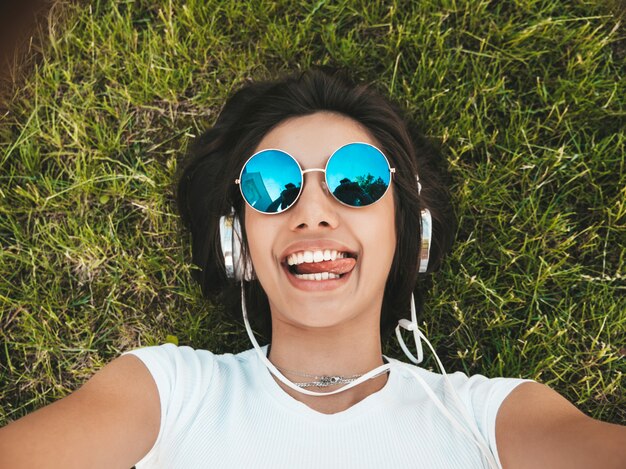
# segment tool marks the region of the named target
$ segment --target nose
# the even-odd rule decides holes
[[[332,196],[329,192],[325,180],[324,172],[311,172],[304,175],[304,182],[302,192],[297,202],[290,210],[290,221],[291,229],[295,231],[300,230],[334,229],[338,227],[339,223],[339,218],[337,210],[339,204],[334,201]]]

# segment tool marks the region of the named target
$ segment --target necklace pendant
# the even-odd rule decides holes
[[[319,379],[317,386],[320,387],[325,387],[337,384],[342,382],[342,377],[338,376],[321,376]]]
[[[333,377],[326,376],[322,376],[320,379],[319,384],[320,387],[326,387],[332,384]]]

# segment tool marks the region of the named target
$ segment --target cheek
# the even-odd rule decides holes
[[[252,210],[246,209],[245,218],[245,226],[248,246],[248,250],[255,272],[262,272],[270,263],[268,259],[272,252],[272,242],[275,237],[271,222],[266,216]]]
[[[251,257],[255,270],[258,270],[257,265],[258,254],[264,250],[264,247],[267,241],[264,236],[264,230],[260,230],[260,222],[259,217],[260,215],[246,208],[245,221],[245,228],[249,254]]]
[[[384,201],[386,202],[371,208],[375,210],[368,219],[361,221],[362,226],[366,227],[364,231],[365,241],[368,245],[364,247],[369,250],[370,254],[368,257],[376,262],[378,268],[388,271],[391,266],[395,252],[397,239],[396,235],[395,214],[393,200],[391,197]]]
[[[390,266],[395,253],[397,240],[396,225],[395,197],[393,192],[386,197],[383,209],[383,213],[380,214],[380,220],[381,227],[384,231],[383,235],[385,240],[386,252],[391,259],[389,263]]]
[[[390,268],[395,254],[397,241],[396,225],[394,216],[392,216],[385,222],[385,231],[383,235],[385,239],[384,241],[384,245],[387,249],[385,251],[388,267]]]

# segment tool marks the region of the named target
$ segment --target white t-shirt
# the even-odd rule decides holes
[[[346,410],[335,414],[321,414],[293,398],[279,386],[253,349],[237,354],[215,355],[208,351],[167,344],[125,352],[139,357],[153,376],[160,396],[161,416],[159,433],[153,449],[136,465],[137,469],[150,468],[184,469],[199,468],[309,468],[313,469],[364,468],[483,468],[482,457],[475,443],[456,429],[433,404],[415,377],[395,360],[389,359],[393,366],[384,387]],[[503,378],[489,379],[480,375],[470,377],[459,372],[447,375],[499,463],[495,437],[496,414],[503,400],[514,388],[526,380]],[[441,375],[418,367],[414,367],[459,422],[465,422],[447,396]]]

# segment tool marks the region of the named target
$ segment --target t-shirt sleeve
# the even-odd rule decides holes
[[[213,353],[203,350],[195,350],[190,347],[171,344],[146,347],[126,352],[121,355],[131,354],[139,358],[149,370],[156,384],[160,401],[160,424],[158,436],[152,448],[137,465],[138,469],[148,460],[158,460],[158,452],[167,451],[168,442],[195,417],[195,407],[192,403],[200,403],[209,386],[213,375],[214,359]]]
[[[531,380],[511,378],[490,378],[480,375],[474,375],[468,378],[464,373],[455,373],[450,376],[461,400],[474,419],[478,428],[494,455],[499,467],[502,467],[499,457],[496,441],[496,419],[499,408],[507,396],[519,385],[526,382],[531,382]]]

